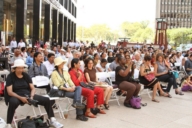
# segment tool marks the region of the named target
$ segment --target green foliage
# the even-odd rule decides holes
[[[96,24],[87,28],[82,26],[79,26],[77,29],[77,39],[80,40],[86,40],[93,41],[96,43],[100,42],[102,40],[113,42],[116,42],[121,36],[121,38],[124,37],[131,38],[131,42],[143,42],[146,40],[151,40],[153,41],[155,35],[153,29],[152,29],[148,27],[149,23],[149,21],[143,21],[141,22],[124,22],[120,25],[120,29],[118,30],[113,30],[110,28],[105,24]]]
[[[184,44],[190,41],[191,43],[192,37],[192,28],[173,28],[175,29],[171,29],[167,30],[167,35],[169,42],[170,42],[176,46],[178,46],[180,44]]]

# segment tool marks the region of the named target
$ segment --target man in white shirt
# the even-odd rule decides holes
[[[140,66],[142,63],[141,58],[141,54],[137,52],[136,52],[134,56],[134,60],[136,68],[139,70],[140,70]]]
[[[21,55],[21,50],[19,48],[15,48],[14,50],[14,54],[10,61],[11,67],[13,65],[15,60],[20,59],[24,60],[25,62],[25,60]]]
[[[10,47],[12,51],[13,52],[14,52],[14,48],[18,47],[17,46],[17,43],[15,39],[14,37],[10,43]]]
[[[69,42],[69,45],[72,49],[75,45],[74,42]]]
[[[61,57],[64,61],[66,58],[65,53],[67,52],[63,49],[59,50],[61,51],[57,56],[57,57]]]
[[[26,46],[22,39],[21,39],[19,43],[18,42],[18,46],[19,48],[26,47]]]
[[[48,73],[49,77],[51,75],[53,71],[55,66],[54,67],[54,63],[55,55],[53,53],[49,53],[48,56],[48,60],[42,63],[46,66]]]
[[[68,44],[67,41],[65,41],[62,43],[62,47],[66,48]]]

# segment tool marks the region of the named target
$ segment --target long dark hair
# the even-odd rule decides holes
[[[75,64],[79,64],[78,63],[80,60],[78,58],[74,58],[71,62],[71,69],[70,67],[69,71],[74,68],[75,68]]]

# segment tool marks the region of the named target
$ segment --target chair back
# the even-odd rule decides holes
[[[109,73],[108,71],[108,75],[113,83],[114,81],[115,83],[115,71],[110,71]]]
[[[137,69],[134,69],[134,76],[133,74],[134,79],[138,79],[139,77],[139,72],[141,72]]]
[[[188,75],[185,69],[185,66],[182,66],[183,72],[184,70],[185,75]]]
[[[98,79],[98,81],[103,82],[105,82],[106,79],[110,77],[109,76],[107,72],[97,72],[96,75]]]
[[[107,63],[106,66],[107,70],[108,69],[111,63]]]

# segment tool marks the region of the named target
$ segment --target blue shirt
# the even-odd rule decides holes
[[[33,65],[33,57],[29,56],[28,56],[26,60],[26,63],[29,67],[32,63]]]

